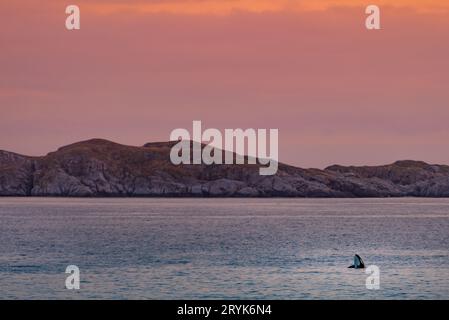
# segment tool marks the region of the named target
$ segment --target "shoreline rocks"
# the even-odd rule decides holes
[[[301,197],[324,198],[391,197],[449,197],[449,165],[432,165],[419,161],[398,161],[389,165],[379,166],[349,167],[334,165],[323,170],[298,168],[280,163],[278,173],[273,176],[259,176],[259,165],[184,165],[176,166],[171,164],[169,156],[173,142],[149,143],[142,147],[127,146],[100,139],[93,139],[63,147],[43,157],[28,157],[5,151],[0,151],[0,196],[49,196],[72,197]]]

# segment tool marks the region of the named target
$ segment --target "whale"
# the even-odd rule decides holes
[[[365,268],[365,265],[361,257],[357,254],[356,253],[354,257],[354,261],[353,265],[352,265],[347,268],[353,268],[357,269],[361,268]]]

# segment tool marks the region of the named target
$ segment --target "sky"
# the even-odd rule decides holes
[[[92,138],[102,138],[129,145],[142,145],[149,141],[168,141],[171,131],[177,128],[192,129],[192,120],[201,120],[205,128],[279,129],[279,161],[297,166],[323,168],[331,164],[354,165],[379,165],[405,159],[422,160],[430,163],[449,164],[449,1],[387,0],[329,0],[302,1],[288,0],[160,0],[154,1],[132,0],[25,0],[0,2],[0,149],[31,155],[43,155],[64,145]],[[65,29],[65,6],[77,4],[81,11],[81,30],[69,31]],[[365,25],[365,7],[370,4],[379,5],[381,12],[381,30],[366,30]]]

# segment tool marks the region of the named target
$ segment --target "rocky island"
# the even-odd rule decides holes
[[[277,174],[272,176],[259,176],[259,165],[182,165],[176,166],[171,163],[169,155],[174,142],[149,143],[141,147],[127,146],[100,139],[93,139],[63,147],[42,157],[29,157],[6,151],[0,151],[0,196],[48,196],[81,197],[340,197],[449,197],[449,165],[432,165],[418,161],[398,161],[390,165],[357,167],[331,166],[323,170],[298,168],[280,163]]]

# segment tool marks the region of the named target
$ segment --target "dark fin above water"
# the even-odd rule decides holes
[[[352,265],[347,268],[353,268],[357,269],[361,268],[365,268],[365,265],[362,258],[357,254],[356,253],[354,257],[354,261],[353,265]]]

